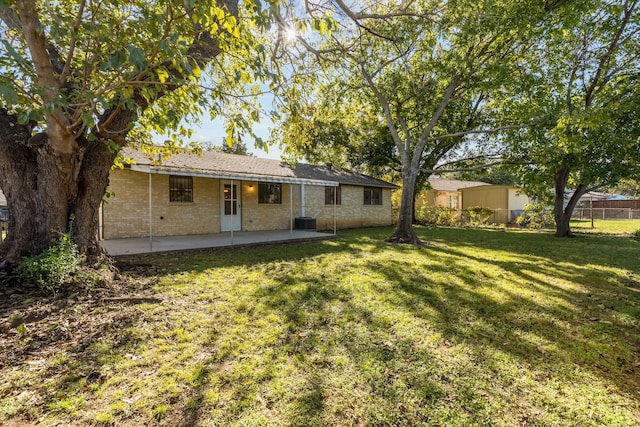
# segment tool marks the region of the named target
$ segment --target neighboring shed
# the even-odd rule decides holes
[[[236,231],[287,230],[295,225],[325,229],[385,225],[392,224],[391,191],[396,185],[367,176],[336,168],[315,166],[300,163],[294,167],[281,161],[216,152],[204,152],[201,156],[184,152],[165,159],[151,161],[148,156],[138,151],[126,150],[124,156],[134,161],[123,169],[114,169],[110,175],[109,197],[102,207],[100,217],[101,237],[107,239],[131,237],[203,234]]]
[[[419,194],[416,200],[416,207],[426,206],[427,207],[446,207],[456,209],[462,209],[462,193],[460,189],[471,187],[487,185],[483,182],[467,181],[453,180],[437,178],[429,178],[429,183],[431,188],[423,191]]]
[[[515,222],[515,219],[522,213],[525,205],[531,203],[530,199],[525,194],[521,193],[521,189],[517,187],[506,185],[496,185],[484,184],[486,185],[463,188],[461,189],[462,195],[463,209],[475,207],[479,207],[491,209],[495,211],[493,222],[506,224]]]

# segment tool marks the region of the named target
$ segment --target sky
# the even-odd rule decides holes
[[[203,117],[201,124],[192,126],[193,131],[194,130],[192,139],[199,142],[211,142],[215,145],[221,145],[226,137],[224,126],[221,120],[218,119],[212,120]],[[268,152],[257,148],[253,145],[253,141],[247,140],[246,144],[249,152],[255,156],[261,158],[279,159],[283,151],[276,145],[268,146]],[[270,120],[266,119],[255,125],[253,129],[257,136],[262,138],[265,141],[269,141],[270,134],[270,130],[273,124]],[[162,144],[165,138],[163,135],[154,135],[154,144]]]

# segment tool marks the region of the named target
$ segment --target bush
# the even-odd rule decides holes
[[[424,225],[453,226],[459,224],[459,215],[457,210],[453,208],[443,207],[439,206],[433,207],[429,207],[421,206],[416,211],[416,222]]]
[[[464,221],[467,225],[472,226],[479,226],[486,225],[490,224],[492,218],[495,212],[492,209],[480,207],[472,207],[464,209],[463,214]]]
[[[638,230],[636,230],[634,234],[636,236],[634,237],[640,238],[640,229]]]
[[[43,289],[54,292],[63,288],[72,281],[75,275],[81,271],[81,259],[76,246],[72,241],[69,233],[62,234],[58,242],[53,246],[38,255],[26,258],[20,263],[16,269],[16,274],[24,280]]]
[[[540,205],[529,204],[524,206],[524,212],[515,220],[518,225],[532,229],[538,229],[551,227],[555,224],[553,213],[547,208]]]

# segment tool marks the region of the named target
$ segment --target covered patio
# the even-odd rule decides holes
[[[253,246],[280,243],[290,243],[317,240],[331,239],[337,236],[332,233],[323,233],[312,230],[282,230],[276,231],[228,232],[208,234],[173,236],[160,236],[102,240],[101,245],[111,256],[117,256],[176,251],[195,249],[217,248],[239,246]]]

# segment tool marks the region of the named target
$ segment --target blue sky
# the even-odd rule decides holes
[[[224,126],[221,120],[217,119],[213,120],[207,119],[203,119],[201,123],[192,127],[194,131],[192,139],[199,142],[211,142],[216,145],[221,145],[226,136]],[[246,144],[249,152],[257,157],[264,158],[278,159],[279,161],[282,152],[277,145],[268,146],[268,153],[254,146],[253,140],[249,140],[247,135]],[[273,124],[270,120],[266,119],[255,125],[253,129],[257,136],[261,137],[265,141],[269,141],[270,131]],[[154,135],[154,143],[161,144],[165,138],[163,135]]]

